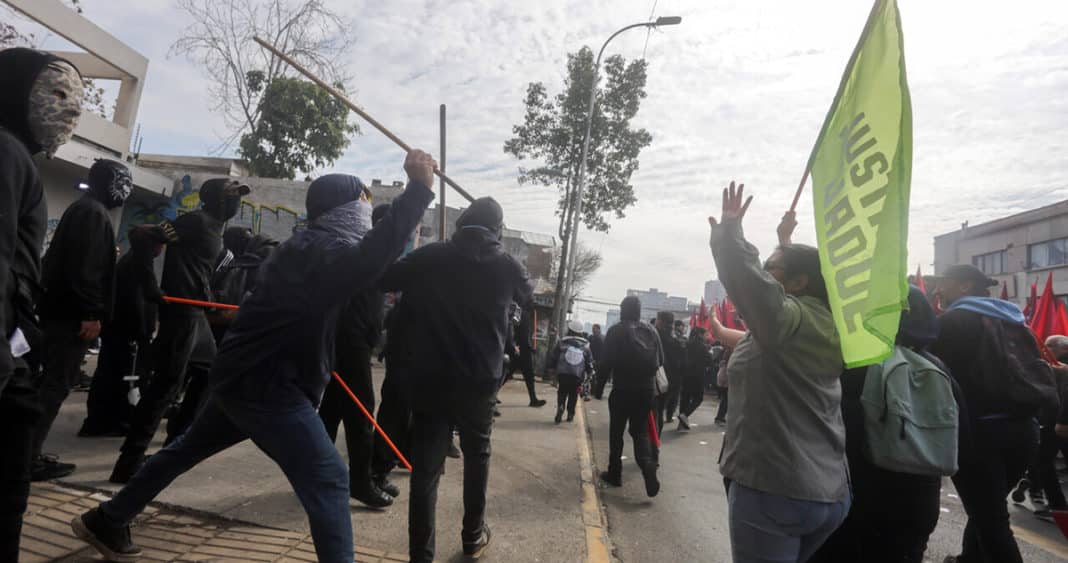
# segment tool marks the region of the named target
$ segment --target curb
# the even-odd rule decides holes
[[[582,507],[582,518],[585,531],[587,554],[586,563],[608,563],[612,562],[610,543],[607,530],[606,519],[596,483],[596,474],[592,456],[591,438],[588,425],[586,421],[586,408],[584,402],[578,412],[579,431],[578,442],[581,471]]]

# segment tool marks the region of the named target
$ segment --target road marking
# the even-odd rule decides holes
[[[1068,546],[1062,541],[1058,541],[1050,539],[1044,536],[1026,529],[1015,526],[1011,526],[1013,532],[1016,537],[1038,548],[1062,559],[1068,559]]]
[[[611,563],[606,526],[595,478],[595,471],[591,452],[589,431],[585,416],[585,405],[577,411],[578,446],[579,450],[582,497],[582,517],[585,530],[587,554],[586,563]]]

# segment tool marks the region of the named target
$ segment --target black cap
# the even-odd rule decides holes
[[[988,288],[1000,284],[997,281],[989,277],[976,267],[970,264],[960,264],[949,267],[942,276],[945,278],[963,282],[971,282],[978,288]]]

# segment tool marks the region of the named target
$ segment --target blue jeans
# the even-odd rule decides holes
[[[349,502],[348,473],[319,416],[309,401],[283,406],[255,404],[213,394],[185,433],[150,458],[144,466],[114,498],[102,504],[99,511],[115,526],[127,525],[152,500],[176,478],[209,457],[247,439],[251,440],[282,468],[307,513],[319,561],[352,563],[354,556]],[[293,393],[301,392],[293,387]]]
[[[805,563],[844,520],[849,510],[851,499],[835,503],[807,501],[761,492],[732,482],[729,487],[728,497],[730,536],[734,563]]]

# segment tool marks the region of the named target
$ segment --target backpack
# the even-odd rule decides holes
[[[1056,412],[1059,408],[1059,397],[1052,369],[1042,357],[1035,336],[1028,327],[1022,324],[998,320],[985,315],[981,317],[983,330],[979,361],[979,382],[985,397],[999,397],[1002,403],[1010,406],[1012,413],[1035,415],[1041,412]]]
[[[562,375],[572,375],[582,377],[585,372],[585,352],[584,347],[580,346],[577,342],[565,340],[560,343],[563,349],[557,361],[556,372]]]
[[[891,356],[882,363],[869,366],[861,395],[861,404],[864,415],[864,454],[876,466],[894,472],[933,476],[951,476],[957,472],[958,444],[958,409],[950,379],[944,371],[922,355],[902,346],[895,346]]]
[[[620,355],[622,365],[632,366],[634,370],[644,373],[648,373],[651,378],[655,376],[657,370],[662,365],[657,351],[659,338],[656,332],[648,325],[638,324],[639,325],[620,327],[627,331],[623,349]]]

